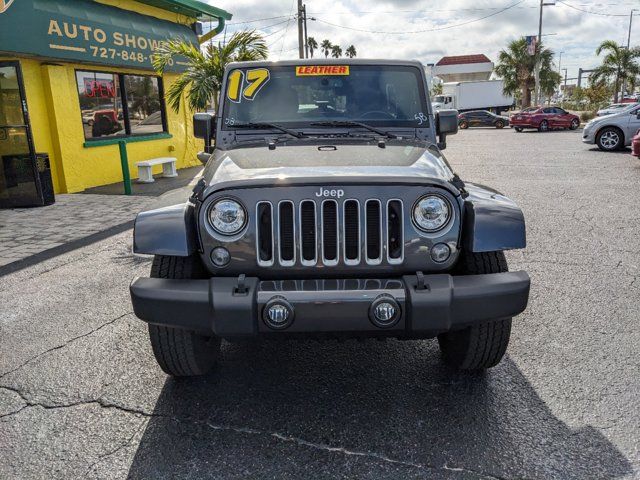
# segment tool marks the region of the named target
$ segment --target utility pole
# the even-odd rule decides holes
[[[540,97],[540,76],[541,64],[540,51],[541,47],[542,27],[543,12],[544,0],[540,0],[539,11],[539,20],[537,41],[536,50],[536,63],[534,69],[535,91],[534,100],[534,104],[536,107],[539,103]]]
[[[627,49],[631,48],[630,47],[630,40],[632,23],[633,15],[634,11],[639,11],[636,9],[631,9],[630,14],[629,25],[628,32]]]
[[[535,89],[535,105],[538,105],[541,99],[540,73],[541,67],[541,49],[542,31],[543,9],[544,6],[551,6],[555,5],[555,0],[551,0],[547,3],[545,3],[545,0],[540,0],[539,9],[539,20],[537,42],[537,59],[536,64],[534,69]]]
[[[298,33],[299,55],[300,60],[306,57],[304,57],[303,22],[303,9],[302,0],[298,0],[297,21],[298,19]]]
[[[303,18],[304,36],[305,58],[309,58],[308,36],[307,27],[307,19],[306,4],[304,4],[302,8],[303,10]]]
[[[562,55],[564,52],[565,51],[560,51],[559,54],[558,71],[559,75],[560,74],[562,70],[561,65],[562,59]],[[562,93],[560,86],[559,87],[559,93]],[[565,72],[565,76],[566,78],[566,74]]]
[[[632,23],[633,15],[634,11],[639,11],[636,9],[632,9],[631,8],[629,21],[628,36],[626,48],[628,51],[630,47],[630,40]],[[622,83],[622,84],[621,88],[622,92],[623,97],[626,91],[626,78],[625,78]],[[616,94],[617,96],[617,91]]]

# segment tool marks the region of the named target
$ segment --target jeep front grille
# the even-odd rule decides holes
[[[303,200],[296,205],[290,200],[281,201],[275,206],[265,201],[257,202],[256,243],[258,265],[264,266],[292,266],[296,265],[313,266],[320,264],[327,266],[343,265],[380,265],[385,257],[389,264],[402,264],[404,253],[404,218],[402,201],[395,199],[382,204],[378,199],[370,199],[363,202],[353,199],[342,200],[326,199],[321,201]]]

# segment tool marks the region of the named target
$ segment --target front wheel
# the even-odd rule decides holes
[[[505,354],[510,339],[511,323],[511,318],[497,319],[484,324],[468,327],[462,330],[444,333],[438,336],[439,345],[445,363],[455,368],[463,370],[481,370],[493,367],[499,363]],[[459,265],[459,270],[462,275],[497,273],[509,271],[503,251],[478,253],[464,252]]]
[[[548,131],[549,127],[548,123],[546,120],[542,120],[540,124],[539,123],[538,131],[540,132],[544,132]]]
[[[203,375],[209,372],[217,362],[220,350],[220,341],[219,337],[201,335],[191,331],[175,328],[149,324],[149,336],[153,352],[157,362],[164,372],[173,376],[190,376]],[[189,279],[206,278],[206,272],[198,257],[177,257],[155,255],[151,271],[151,278]]]
[[[580,123],[581,122],[577,119],[573,119],[571,122],[570,128],[571,130],[575,130],[579,127]]]
[[[461,129],[465,129],[469,128],[469,125],[467,121],[461,121],[459,125],[460,130]]]
[[[498,129],[500,129],[504,128],[504,122],[500,120],[499,120],[495,123],[495,127]]]
[[[598,133],[596,139],[596,143],[599,148],[604,151],[614,151],[619,149],[622,147],[623,141],[622,132],[616,128],[610,127],[606,127]]]

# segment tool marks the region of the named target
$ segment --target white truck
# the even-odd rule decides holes
[[[471,81],[443,83],[442,94],[437,95],[433,98],[432,105],[434,110],[447,109],[455,109],[461,112],[472,110],[488,110],[498,114],[505,110],[508,110],[514,103],[514,97],[504,95],[503,90],[503,80],[487,80],[485,81]]]

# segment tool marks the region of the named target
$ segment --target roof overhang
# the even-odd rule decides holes
[[[173,12],[197,19],[204,20],[216,19],[229,20],[232,18],[232,14],[224,10],[212,6],[197,0],[136,0],[136,1],[165,10]]]

